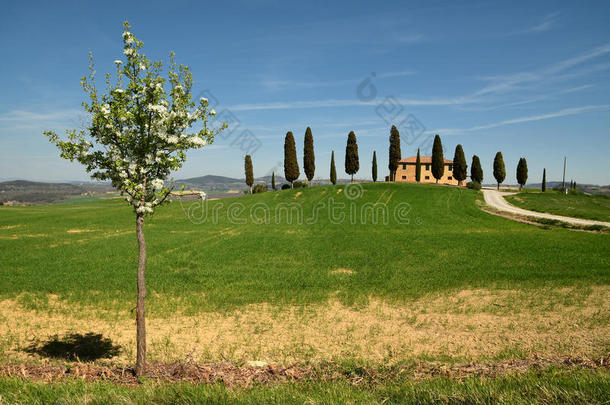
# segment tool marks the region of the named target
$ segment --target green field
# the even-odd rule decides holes
[[[610,235],[571,232],[566,230],[545,230],[489,215],[478,208],[475,201],[480,195],[470,190],[430,186],[366,184],[362,198],[354,201],[359,210],[365,202],[388,201],[390,213],[400,201],[410,203],[409,224],[399,224],[391,217],[388,224],[350,223],[348,218],[334,225],[323,212],[314,224],[288,224],[284,215],[276,225],[274,208],[281,203],[299,203],[307,220],[315,203],[332,199],[347,206],[341,212],[347,215],[351,203],[337,187],[324,187],[264,194],[210,202],[208,212],[219,212],[218,223],[193,224],[186,217],[179,202],[163,207],[145,226],[148,245],[148,283],[153,314],[168,304],[164,298],[179,298],[183,309],[189,311],[228,309],[251,303],[302,304],[325,301],[334,293],[345,303],[362,301],[371,296],[403,301],[438,291],[474,288],[527,289],[549,286],[581,286],[610,283],[610,254],[600,246],[610,246]],[[109,308],[132,301],[135,290],[136,246],[133,213],[121,200],[104,200],[88,203],[0,209],[0,235],[4,257],[0,273],[0,294],[6,298],[29,292],[33,296],[50,293],[70,302]],[[253,204],[268,204],[271,224],[230,224],[225,210],[233,201],[244,205],[244,221]],[[339,277],[331,272],[340,268],[353,270],[351,277]]]
[[[540,192],[529,192],[506,196],[505,199],[510,203],[518,207],[538,212],[542,212],[571,217],[602,221],[610,222],[610,197],[604,195],[566,194],[554,191],[548,191],[544,193]]]
[[[201,220],[202,205],[175,201],[159,210],[145,225],[148,248],[148,281],[149,360],[168,363],[190,356],[199,363],[260,360],[279,365],[357,362],[372,367],[409,362],[436,362],[447,365],[475,362],[486,364],[538,356],[554,358],[599,358],[610,353],[610,254],[610,234],[535,227],[481,211],[481,193],[454,187],[402,184],[365,184],[356,186],[327,186],[276,192],[206,202],[207,219]],[[135,329],[133,319],[137,253],[134,215],[124,201],[112,199],[26,207],[0,207],[0,247],[3,259],[0,265],[0,356],[7,362],[40,362],[46,356],[32,347],[72,333],[99,333],[121,348],[119,355],[95,363],[133,365]],[[321,381],[255,388],[255,394],[272,402],[322,402],[323,398],[372,402],[402,398],[431,402],[439,398],[484,402],[493,399],[511,402],[537,398],[550,401],[599,401],[608,384],[608,370],[559,369],[549,374],[503,374],[497,378],[469,378],[466,384],[449,378],[426,381],[376,382],[373,387],[361,388],[340,381],[332,384]],[[139,391],[107,384],[60,383],[49,386],[20,382],[0,377],[0,387],[11,401],[27,400],[28,396],[79,398],[93,394],[136,401],[208,398],[221,402],[249,402],[252,392],[213,385],[205,387],[157,385]],[[520,394],[516,387],[531,386],[531,393]],[[379,216],[369,209],[375,202]]]
[[[125,403],[158,404],[192,403],[221,404],[385,404],[406,403],[429,404],[450,403],[487,404],[491,403],[524,404],[538,403],[553,404],[600,404],[607,403],[610,386],[609,373],[577,371],[568,372],[558,369],[545,371],[530,372],[523,375],[511,375],[493,379],[473,377],[461,381],[440,377],[418,381],[398,381],[381,385],[354,384],[347,381],[327,382],[288,383],[277,386],[256,386],[249,388],[229,389],[221,384],[205,385],[177,384],[145,384],[139,387],[119,386],[108,383],[87,383],[80,381],[52,384],[25,382],[19,379],[0,379],[0,387],[3,403],[84,403],[107,404]]]

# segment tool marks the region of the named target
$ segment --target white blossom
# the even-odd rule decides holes
[[[204,97],[203,97],[199,99],[201,100],[199,101],[206,103],[208,102],[208,99]]]
[[[114,90],[114,92],[118,93],[122,93],[125,91],[122,89],[118,88]]]
[[[140,63],[139,66],[140,69],[142,70],[146,70],[146,66],[145,65]]]
[[[210,113],[210,115],[214,116],[216,115],[216,111],[213,109],[211,109],[209,113]]]
[[[103,106],[102,104],[101,110],[102,114],[107,115],[111,114],[110,113],[110,108],[109,104],[104,104]]]
[[[151,184],[154,190],[160,190],[162,189],[164,185],[164,181],[161,179],[155,179],[151,181]]]
[[[174,144],[178,143],[179,139],[177,136],[173,135],[167,138],[168,143]]]
[[[148,105],[148,108],[153,111],[159,114],[163,114],[167,113],[167,109],[165,106],[161,105]]]
[[[124,49],[123,53],[128,56],[132,55],[134,54],[134,50],[131,48],[128,48]]]
[[[151,207],[141,206],[136,209],[137,214],[138,213],[152,213],[153,211],[153,209]]]
[[[195,136],[191,138],[191,142],[193,145],[200,146],[205,146],[206,142],[206,141],[198,136]]]
[[[118,65],[121,65],[123,62],[120,60],[115,60],[114,63]]]

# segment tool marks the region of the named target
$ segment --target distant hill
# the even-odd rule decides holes
[[[5,203],[11,201],[21,203],[47,203],[60,201],[72,195],[79,195],[85,192],[84,188],[72,184],[64,183],[54,183],[32,182],[24,180],[14,180],[0,183],[0,202]]]
[[[245,179],[239,179],[222,176],[212,175],[204,175],[206,176],[176,180],[175,185],[177,188],[184,184],[186,188],[202,189],[206,191],[229,190],[244,190],[248,188],[245,183]],[[264,177],[255,178],[255,184],[264,184],[271,185],[271,176],[262,176]],[[280,186],[285,181],[283,177],[276,175],[276,185]]]
[[[25,180],[11,180],[13,181],[0,182],[0,202],[4,203],[11,202],[25,204],[39,204],[59,202],[71,196],[85,195],[96,193],[103,193],[112,192],[113,190],[109,184],[101,183],[92,183],[80,182],[76,184],[64,183],[34,182]]]
[[[239,179],[221,176],[211,175],[204,175],[206,176],[176,180],[175,185],[177,188],[184,184],[186,188],[200,189],[206,191],[229,190],[245,190],[249,187],[245,184],[245,179]],[[270,187],[271,185],[271,175],[255,178],[255,184],[265,184]],[[282,184],[286,183],[285,178],[277,174],[275,176],[276,187],[280,188]],[[314,185],[327,185],[331,183],[328,179],[315,179],[312,181]],[[348,179],[338,179],[337,184],[345,184],[351,181]],[[303,175],[298,181],[306,181]]]

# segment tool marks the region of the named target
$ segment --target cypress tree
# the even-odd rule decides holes
[[[275,192],[276,190],[275,177],[274,172],[272,172],[272,176],[271,180],[272,188]]]
[[[303,167],[310,186],[311,186],[311,180],[313,179],[315,171],[315,158],[314,151],[313,138],[312,133],[310,127],[307,127],[305,134],[304,143]]]
[[[479,157],[475,154],[473,157],[471,169],[471,177],[472,181],[475,181],[481,184],[483,180],[483,172],[480,161]]]
[[[335,163],[334,152],[333,150],[331,156],[330,175],[330,180],[333,185],[336,185],[337,181],[337,176]]]
[[[439,134],[435,135],[432,152],[432,174],[436,180],[436,184],[441,179],[444,173],[444,159],[442,143]]]
[[[373,182],[376,182],[378,173],[377,172],[377,164],[376,151],[374,151],[372,165],[372,174]]]
[[[544,167],[543,172],[542,183],[541,188],[542,192],[545,192],[546,190],[546,170]]]
[[[284,172],[286,180],[290,182],[292,189],[293,187],[293,182],[298,178],[300,174],[298,164],[295,144],[294,137],[291,131],[288,131],[285,138],[284,151]]]
[[[419,183],[421,180],[421,164],[420,149],[418,148],[416,160],[416,169],[415,167],[416,172],[415,177],[416,175],[416,181]]]
[[[522,157],[523,158],[520,158],[517,166],[516,175],[517,180],[520,187],[519,189],[522,190],[523,187],[526,183],[528,176],[528,172],[526,159]]]
[[[461,143],[456,146],[453,161],[453,177],[458,181],[458,185],[462,185],[462,182],[466,179],[467,175],[467,166],[465,157]]]
[[[499,189],[500,184],[504,181],[506,173],[505,171],[505,167],[502,154],[501,152],[497,152],[494,159],[493,168],[493,175],[497,182],[497,187],[498,191]]]
[[[573,187],[576,191],[577,187],[576,180],[575,182],[574,180]]]
[[[351,180],[353,183],[353,175],[358,172],[359,168],[359,164],[358,149],[356,137],[354,132],[350,131],[347,142],[345,156],[345,172],[351,176]]]
[[[250,155],[246,155],[245,158],[245,181],[248,186],[249,186],[250,190],[250,194],[252,194],[252,187],[254,182],[253,169],[252,160]]]
[[[398,129],[393,125],[391,128],[389,142],[390,142],[389,149],[389,161],[388,166],[390,173],[390,181],[395,181],[395,175],[398,167],[398,163],[401,159],[401,154],[400,137]]]

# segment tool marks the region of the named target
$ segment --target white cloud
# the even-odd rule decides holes
[[[81,126],[85,120],[85,116],[82,110],[70,109],[41,112],[36,112],[21,110],[12,110],[0,115],[0,124],[3,128],[18,129],[37,129],[62,124],[64,125]]]
[[[584,76],[609,68],[608,64],[602,64],[567,74],[559,75],[567,70],[604,55],[610,53],[610,44],[605,44],[574,57],[569,58],[547,67],[538,71],[524,72],[500,76],[483,77],[482,79],[492,83],[475,92],[475,96],[479,96],[493,94],[505,94],[512,91],[527,89],[526,85],[546,83],[559,80],[565,80],[580,76]]]
[[[589,112],[610,110],[610,104],[604,104],[600,105],[592,105],[568,108],[560,110],[555,112],[530,116],[514,118],[493,123],[465,128],[443,128],[427,131],[425,133],[437,133],[447,135],[452,135],[494,128],[521,123],[537,121],[563,117],[567,116],[583,114]]]
[[[544,17],[542,21],[534,26],[525,30],[521,31],[521,33],[535,33],[548,31],[554,27],[558,23],[558,19],[561,14],[560,12],[555,12],[548,14]]]

